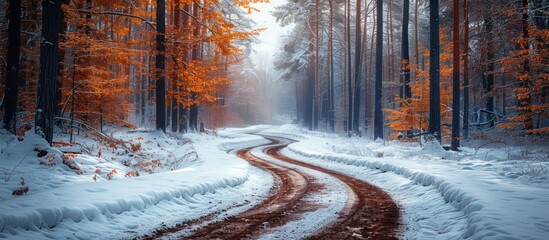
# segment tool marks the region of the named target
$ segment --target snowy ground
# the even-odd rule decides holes
[[[388,142],[377,142],[356,138],[344,138],[329,134],[309,132],[288,125],[263,131],[271,134],[295,139],[300,142],[292,144],[284,151],[286,155],[340,171],[374,183],[389,192],[403,206],[405,226],[404,239],[458,239],[462,238],[481,239],[546,239],[549,235],[549,150],[543,146],[525,148],[508,146],[503,148],[499,146],[480,148],[462,148],[461,152],[445,152],[439,144],[431,144],[421,147],[416,143]]]
[[[519,147],[492,145],[477,148],[465,148],[460,152],[446,152],[437,143],[421,147],[415,143],[389,142],[378,142],[302,130],[290,125],[280,127],[256,126],[244,129],[225,129],[215,134],[187,134],[182,136],[143,131],[121,132],[111,136],[116,139],[122,139],[129,143],[126,147],[104,144],[81,137],[77,137],[78,147],[48,148],[40,138],[30,132],[21,143],[5,132],[0,132],[0,216],[0,238],[27,239],[59,238],[82,239],[131,238],[145,234],[161,226],[169,226],[186,219],[194,219],[216,212],[224,212],[221,218],[241,212],[258,203],[272,187],[273,181],[270,175],[252,166],[227,151],[268,142],[259,136],[245,134],[255,132],[291,138],[299,141],[283,151],[286,155],[341,172],[369,181],[389,192],[403,209],[403,239],[545,239],[549,234],[549,150],[542,147]],[[320,210],[280,228],[264,238],[288,235],[296,224],[309,224],[301,234],[310,233],[312,227],[327,222],[325,213]],[[334,196],[333,210],[341,206],[337,204],[345,200],[340,196]],[[47,151],[46,155],[38,157],[36,149]],[[59,150],[76,152],[84,154],[64,154]],[[11,195],[18,190],[25,195]],[[316,223],[307,219],[323,220]]]

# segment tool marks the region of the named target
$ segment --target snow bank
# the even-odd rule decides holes
[[[144,152],[150,156],[160,158],[160,168],[157,173],[150,175],[143,173],[138,177],[123,177],[119,175],[110,182],[99,175],[94,181],[91,177],[99,166],[110,164],[108,168],[124,169],[124,165],[113,159],[108,160],[104,158],[128,158],[127,154],[114,152],[110,153],[104,151],[103,156],[99,158],[87,155],[77,155],[72,159],[73,163],[81,167],[82,175],[75,174],[74,170],[55,160],[56,165],[48,166],[40,165],[33,149],[38,145],[44,145],[40,138],[30,137],[19,143],[12,139],[6,138],[5,143],[11,147],[3,147],[1,156],[9,156],[0,160],[0,168],[6,171],[14,167],[14,175],[12,181],[2,184],[7,189],[17,185],[19,177],[24,176],[31,188],[27,195],[0,199],[0,238],[57,238],[62,237],[75,238],[120,238],[129,235],[138,236],[163,225],[174,224],[185,219],[195,219],[213,212],[231,208],[236,205],[241,206],[231,210],[234,214],[256,204],[269,190],[273,183],[269,174],[263,173],[243,160],[216,147],[232,148],[255,145],[254,141],[259,141],[258,137],[242,136],[228,132],[224,133],[229,139],[223,139],[211,135],[193,134],[186,134],[184,139],[171,138],[156,132],[126,132],[118,135],[133,138],[137,136]],[[19,166],[13,159],[24,158]],[[148,222],[141,222],[151,216],[156,216]],[[185,142],[192,142],[192,149]],[[89,143],[90,148],[99,148]],[[192,150],[196,155],[187,155]],[[22,158],[30,152],[31,156]]]
[[[445,152],[438,143],[430,143],[421,148],[415,143],[372,141],[359,138],[348,138],[330,134],[306,131],[289,125],[262,131],[268,134],[290,138],[301,141],[289,145],[285,153],[327,167],[350,166],[339,170],[348,174],[353,173],[358,175],[392,173],[409,180],[414,184],[435,189],[443,200],[465,215],[468,224],[462,231],[460,238],[485,239],[545,239],[549,234],[549,199],[547,178],[542,176],[532,181],[523,181],[530,175],[515,170],[520,163],[530,167],[531,162],[504,158],[507,154],[496,148],[484,151],[462,147],[462,152]],[[440,215],[439,209],[433,209],[430,217],[443,224],[452,224],[454,220]],[[348,167],[374,169],[374,172],[357,173]],[[385,190],[398,192],[404,190],[394,188]],[[542,162],[540,166],[548,166],[547,162]],[[400,188],[412,188],[412,186],[404,185]],[[332,163],[340,165],[329,165],[325,163]],[[377,177],[382,182],[384,177]],[[418,209],[407,209],[412,212]],[[485,159],[480,160],[479,156]]]

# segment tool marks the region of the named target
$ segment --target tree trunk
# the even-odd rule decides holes
[[[10,0],[9,4],[8,48],[7,55],[6,80],[4,102],[4,128],[15,135],[17,132],[17,105],[18,99],[19,77],[19,59],[21,44],[20,45],[21,31],[21,0]]]
[[[459,147],[460,143],[460,120],[460,56],[460,37],[459,23],[459,0],[453,0],[453,86],[452,121],[452,125],[451,148],[453,151],[457,151]]]
[[[463,58],[464,64],[463,69],[464,73],[463,80],[464,87],[463,91],[464,97],[464,108],[463,113],[464,111],[463,126],[463,138],[468,140],[469,132],[469,71],[468,67],[469,55],[469,23],[468,4],[467,6],[468,0],[464,0],[463,7],[464,15],[465,19],[464,26],[464,35]]]
[[[316,0],[315,9],[315,60],[314,71],[315,69],[314,78],[314,95],[313,93],[314,98],[313,102],[314,106],[313,113],[313,129],[318,130],[319,115],[320,97],[319,85],[320,79],[319,81],[320,73],[320,60],[319,56],[320,46],[320,16],[321,14],[319,9],[320,1]]]
[[[409,31],[409,17],[410,13],[409,9],[410,1],[408,0],[404,0],[403,11],[402,35],[402,58],[401,62],[402,66],[401,65],[403,80],[402,82],[403,86],[403,95],[404,99],[411,98],[410,79],[410,69],[409,64],[410,66],[409,47],[409,39],[408,35]]]
[[[494,111],[494,101],[492,92],[494,79],[494,60],[493,37],[492,33],[493,23],[491,13],[489,13],[485,19],[485,29],[487,38],[487,57],[486,61],[487,67],[485,74],[484,72],[485,82],[485,87],[484,91],[486,99],[486,108],[489,125],[491,127],[495,126]],[[491,9],[491,3],[489,9]]]
[[[347,50],[347,79],[348,89],[348,103],[347,130],[346,128],[347,133],[353,130],[353,116],[352,118],[353,110],[353,101],[352,94],[353,96],[352,81],[352,72],[351,49],[351,37],[350,30],[351,32],[350,21],[350,17],[351,13],[350,9],[351,5],[350,0],[348,0],[346,6],[346,26],[347,32],[346,30]]]
[[[383,139],[383,127],[382,104],[382,89],[383,91],[382,82],[382,75],[383,45],[383,0],[376,0],[377,12],[376,16],[377,21],[376,40],[376,72],[375,89],[375,93],[374,132],[374,139],[380,138]]]
[[[419,40],[418,27],[419,23],[418,19],[419,11],[419,0],[415,0],[415,5],[414,24],[414,28],[415,48],[415,59],[416,69],[420,69],[419,68]],[[416,70],[416,80],[420,78],[419,77]]]
[[[35,118],[36,133],[41,135],[45,138],[47,142],[51,144],[53,140],[53,119],[56,109],[55,94],[56,96],[56,81],[58,70],[58,36],[61,17],[61,0],[51,0],[47,1],[42,1],[42,34],[40,52],[40,64],[39,81],[37,95],[38,99]]]
[[[335,131],[334,100],[334,77],[333,48],[333,0],[329,1],[330,14],[329,25],[330,23],[329,30],[329,40],[328,38],[329,44],[329,62],[330,66],[329,73],[330,71],[329,82],[329,119],[328,119],[331,132]]]
[[[355,55],[354,84],[354,94],[353,99],[354,97],[353,112],[353,131],[358,134],[359,127],[360,105],[360,101],[361,81],[360,79],[361,75],[360,71],[361,67],[362,52],[361,47],[362,47],[361,32],[361,0],[356,0],[356,14],[355,51]]]
[[[522,27],[522,36],[525,43],[523,46],[527,53],[529,50],[529,43],[528,20],[528,0],[522,0],[522,19],[521,23]],[[524,108],[524,113],[526,117],[524,121],[526,131],[534,129],[533,115],[531,113],[531,96],[529,92],[527,97],[519,101],[521,108]],[[528,90],[530,93],[531,89],[530,70],[530,62],[528,57],[524,57],[524,67],[523,72],[527,79],[521,79],[521,87]]]
[[[179,91],[178,81],[179,83],[178,75],[178,71],[174,69],[173,70],[172,83],[172,87],[173,95],[171,103],[172,107],[171,122],[171,128],[172,132],[177,132],[179,116],[178,112],[179,108],[178,106],[179,104],[176,98],[176,95]],[[179,0],[174,0],[173,5],[174,5],[173,9],[174,13],[173,14],[173,24],[176,31],[179,31],[180,19],[180,13]],[[177,66],[177,55],[174,59],[173,67]],[[177,51],[177,42],[175,45]]]
[[[429,30],[430,38],[430,62],[429,66],[430,70],[429,72],[430,88],[430,101],[429,124],[429,132],[434,135],[437,140],[441,143],[440,120],[440,74],[439,61],[440,57],[439,32],[439,4],[438,0],[430,0],[430,32]]]
[[[165,0],[157,0],[156,18],[157,24],[156,29],[157,27],[156,43],[157,47],[156,66],[156,75],[157,79],[156,84],[156,129],[165,132],[166,130],[166,96],[165,69],[165,4]]]

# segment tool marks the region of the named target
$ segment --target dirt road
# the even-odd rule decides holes
[[[287,224],[297,219],[304,213],[313,211],[325,207],[310,200],[312,196],[326,190],[325,186],[319,179],[296,168],[288,167],[293,165],[328,174],[342,181],[346,186],[348,195],[345,207],[336,215],[331,223],[318,229],[312,236],[295,236],[295,238],[326,239],[397,239],[396,231],[399,225],[399,208],[389,195],[378,188],[368,183],[334,171],[289,158],[280,154],[279,150],[287,146],[292,140],[277,137],[265,136],[271,143],[267,147],[263,146],[265,154],[289,164],[280,165],[253,155],[250,147],[237,151],[238,156],[246,160],[255,166],[270,172],[275,179],[275,187],[271,190],[271,195],[259,204],[248,210],[239,214],[205,226],[192,232],[190,236],[184,236],[185,239],[254,239],[270,232],[277,227]],[[191,229],[195,226],[215,218],[217,213],[196,220],[180,223],[174,227],[159,229],[151,236],[145,236],[145,239],[157,239],[169,234]]]

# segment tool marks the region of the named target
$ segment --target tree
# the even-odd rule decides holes
[[[404,0],[403,11],[402,34],[402,49],[401,56],[402,54],[401,63],[401,70],[403,78],[402,84],[403,86],[401,90],[402,96],[404,98],[411,98],[410,79],[410,72],[409,41],[409,36],[408,38],[409,33],[408,28],[409,30],[410,0]]]
[[[453,151],[457,151],[460,144],[459,140],[460,136],[460,48],[459,11],[459,0],[453,0],[453,96],[452,111],[453,109],[452,118],[452,133],[451,148]]]
[[[428,133],[428,128],[430,125],[430,82],[430,73],[414,65],[410,65],[412,69],[417,72],[418,80],[410,83],[411,91],[411,98],[397,97],[394,102],[400,103],[398,109],[384,109],[388,114],[387,118],[389,122],[387,125],[395,131],[399,132],[407,132],[407,136],[413,138]],[[450,124],[452,120],[452,109],[450,108],[453,98],[452,82],[453,78],[452,73],[453,67],[450,63],[453,57],[453,44],[449,39],[449,35],[444,34],[442,31],[439,37],[442,51],[440,55],[441,64],[440,67],[441,77],[440,84],[441,84],[439,109],[441,109],[441,120],[444,124],[441,130],[441,138],[448,139],[450,136]],[[429,56],[429,51],[425,51],[424,56]],[[391,135],[396,138],[396,132]],[[431,65],[428,61],[426,64]]]
[[[6,71],[6,81],[4,101],[4,128],[14,134],[17,132],[17,109],[18,99],[19,77],[20,66],[19,61],[20,50],[21,46],[20,42],[21,34],[21,0],[9,0],[9,6],[8,47]]]
[[[463,112],[464,117],[463,118],[463,138],[468,140],[469,132],[469,92],[470,88],[469,81],[469,38],[469,19],[468,0],[464,0],[463,6],[464,18],[465,18],[464,25],[464,35],[463,58],[463,86],[464,84],[463,92],[464,104],[463,102],[464,107]]]
[[[38,92],[37,91],[38,102],[36,111],[35,122],[37,134],[41,134],[50,145],[53,141],[53,119],[56,109],[56,104],[55,97],[57,90],[56,82],[58,71],[58,36],[61,17],[61,0],[50,0],[48,1],[42,1],[42,35],[40,45],[40,66]]]
[[[166,97],[165,68],[165,35],[166,31],[165,20],[165,0],[157,0],[156,19],[157,23],[156,27],[157,31],[156,42],[157,51],[156,60],[156,78],[157,76],[156,85],[156,126],[157,130],[162,130],[164,133],[166,130]]]
[[[531,25],[528,11],[528,0],[523,0],[520,9],[520,36],[514,39],[517,49],[510,52],[510,55],[502,61],[505,70],[513,75],[516,80],[514,90],[519,106],[512,108],[518,111],[514,116],[512,115],[506,118],[506,122],[498,126],[507,129],[515,129],[522,127],[523,133],[528,134],[549,134],[549,126],[547,126],[547,119],[549,119],[549,104],[547,91],[549,93],[549,74],[546,68],[549,61],[549,29],[543,24],[536,21]]]
[[[375,87],[374,126],[374,139],[380,138],[383,139],[383,127],[382,104],[382,93],[383,89],[382,82],[382,64],[383,32],[383,0],[377,0],[376,2],[377,12],[376,16],[377,20],[376,39],[376,68]]]
[[[330,13],[329,22],[329,35],[328,39],[329,55],[329,98],[329,114],[328,118],[330,130],[333,132],[335,131],[335,120],[334,97],[334,60],[333,37],[333,23],[334,19],[333,14],[333,0],[329,0],[329,15]]]
[[[353,108],[353,115],[352,124],[353,128],[352,130],[356,133],[358,133],[359,127],[360,105],[361,79],[360,81],[361,71],[360,73],[361,66],[362,52],[361,48],[362,44],[361,35],[361,23],[362,19],[361,14],[361,0],[356,0],[356,24],[355,29],[356,27],[355,36],[355,64],[354,79],[355,83],[354,88],[354,103],[352,104]]]
[[[440,122],[440,73],[439,60],[440,56],[439,29],[439,13],[438,0],[430,0],[429,13],[430,11],[430,28],[429,32],[430,40],[430,63],[429,67],[430,93],[430,103],[429,126],[429,132],[434,135],[439,142],[441,141]]]

